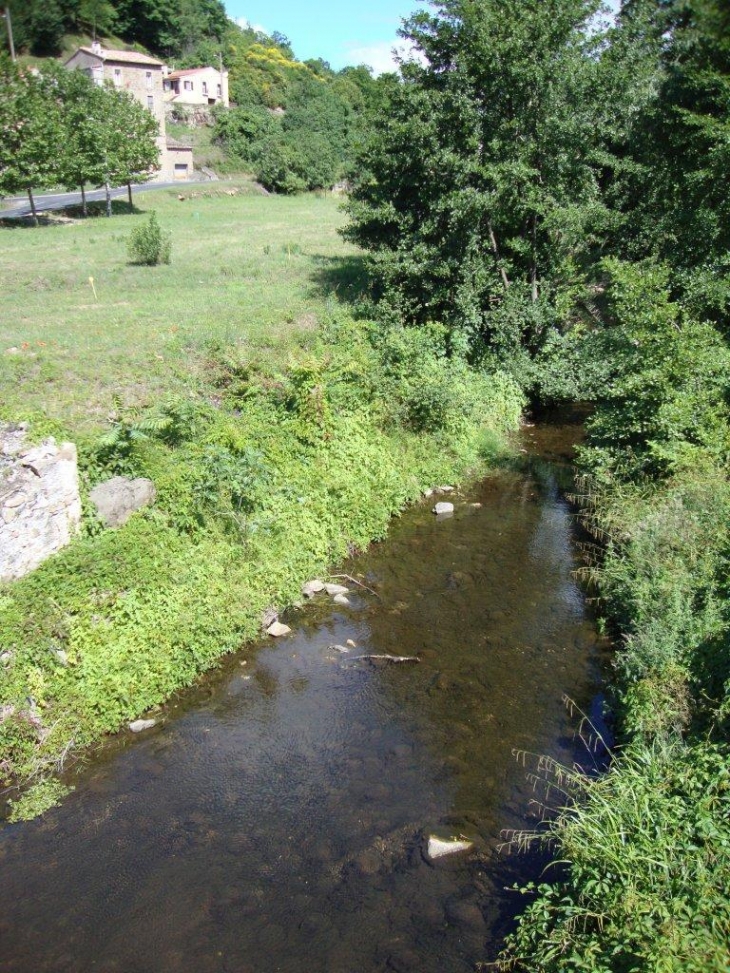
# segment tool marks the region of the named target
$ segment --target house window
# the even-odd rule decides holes
[[[122,82],[122,69],[118,67],[115,67],[113,73],[113,81],[115,86],[121,86]]]
[[[207,96],[208,92],[208,87],[207,82],[203,81],[202,84],[202,91],[203,95]]]
[[[154,108],[154,98],[152,95],[148,95],[147,98],[147,105],[148,109],[153,110]]]
[[[189,80],[185,80],[184,83],[184,90],[188,91],[192,91],[193,89],[193,82]]]
[[[217,96],[220,97],[222,96],[222,89],[221,84],[217,84]]]
[[[145,71],[145,80],[146,88],[151,89],[153,86],[153,77],[151,71]]]
[[[165,79],[163,82],[163,88],[164,90],[169,92],[171,89],[171,83],[169,80]]]

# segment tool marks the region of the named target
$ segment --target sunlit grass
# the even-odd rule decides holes
[[[200,379],[206,348],[212,343],[234,343],[285,361],[289,347],[306,340],[325,307],[328,296],[318,281],[336,259],[352,251],[336,233],[343,219],[337,199],[312,195],[294,198],[264,197],[244,182],[241,195],[229,195],[231,183],[200,187],[181,187],[182,202],[177,191],[154,191],[135,197],[141,212],[36,227],[0,227],[0,398],[7,415],[41,412],[78,431],[102,424],[116,394],[129,404],[145,405]],[[171,266],[141,267],[129,265],[126,246],[129,234],[153,209],[173,240]],[[192,191],[206,194],[191,199]]]

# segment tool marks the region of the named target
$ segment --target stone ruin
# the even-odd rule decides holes
[[[0,424],[0,582],[6,582],[22,577],[37,567],[49,556],[67,545],[78,530],[81,515],[76,446],[71,443],[56,444],[53,438],[46,439],[41,445],[31,446],[26,443],[26,426],[22,424],[13,426]]]

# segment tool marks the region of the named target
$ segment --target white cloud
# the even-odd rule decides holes
[[[259,33],[262,33],[271,36],[271,32],[265,27],[259,24],[251,23],[246,17],[238,17],[234,18],[234,22],[244,29],[251,29]]]
[[[376,75],[398,71],[399,65],[396,58],[422,60],[423,58],[419,51],[406,42],[398,40],[378,42],[373,44],[361,46],[354,44],[346,45],[343,57],[345,63],[354,66],[362,64],[370,66]]]

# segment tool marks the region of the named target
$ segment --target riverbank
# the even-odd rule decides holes
[[[176,367],[174,391],[145,408],[119,403],[106,430],[84,432],[85,422],[68,422],[77,428],[85,515],[82,536],[30,575],[1,589],[0,630],[4,672],[0,742],[4,780],[36,783],[13,808],[14,819],[40,812],[60,796],[52,777],[72,755],[160,703],[247,640],[260,634],[265,616],[298,601],[300,584],[386,532],[390,518],[432,486],[483,473],[505,446],[507,433],[517,427],[523,402],[519,390],[506,376],[481,374],[445,354],[445,334],[436,327],[417,332],[373,327],[331,304],[308,329],[305,348],[287,344],[288,357],[266,355],[239,342],[211,341],[194,362],[195,378],[186,389],[183,368]],[[102,529],[86,502],[93,485],[118,474],[152,479],[157,492],[156,504],[117,529]],[[12,419],[31,418],[31,435],[48,431],[47,414],[22,413],[16,404]]]
[[[623,328],[631,353],[614,365],[610,380],[596,393],[597,407],[587,423],[586,443],[580,454],[576,499],[593,542],[586,545],[586,563],[581,573],[618,648],[611,693],[618,737],[606,775],[592,776],[545,766],[545,785],[560,775],[563,798],[545,835],[564,870],[562,876],[528,888],[528,906],[499,968],[544,973],[591,970],[726,973],[730,957],[730,613],[728,609],[727,556],[730,534],[730,490],[727,473],[728,417],[725,403],[729,358],[720,338],[665,292],[652,291],[651,281],[633,269],[610,296],[613,328]],[[587,725],[584,733],[600,754],[604,747]]]
[[[343,605],[322,592],[284,618],[293,631],[281,640],[257,638],[153,714],[157,725],[136,736],[126,731],[104,740],[91,757],[62,776],[76,790],[39,821],[0,828],[0,934],[6,973],[55,973],[70,956],[75,966],[163,973],[282,970],[422,971],[426,973],[471,973],[497,950],[522,899],[509,886],[541,875],[543,858],[499,855],[503,829],[530,826],[532,787],[513,751],[538,750],[567,763],[575,758],[574,721],[562,702],[566,694],[587,710],[596,709],[607,650],[573,575],[577,563],[571,510],[559,486],[573,428],[549,431],[551,462],[543,459],[544,429],[532,428],[519,436],[525,462],[511,462],[486,478],[412,505],[390,525],[388,536],[338,567],[351,592]],[[454,502],[453,517],[435,517],[431,511],[436,499]],[[434,860],[428,851],[436,836],[454,853]],[[467,843],[458,853],[450,840],[459,836]],[[395,664],[394,657],[410,657],[418,662]]]

